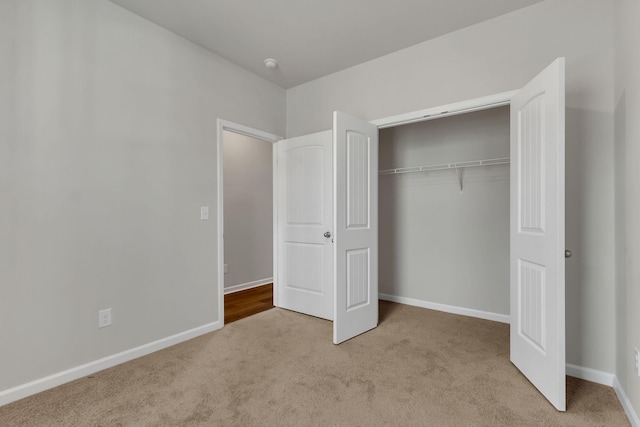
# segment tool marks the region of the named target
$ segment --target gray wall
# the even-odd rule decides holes
[[[276,134],[284,134],[285,91],[104,0],[1,0],[0,9],[0,167],[0,352],[4,369],[0,370],[0,391],[93,360],[217,320],[215,118],[219,117]],[[640,384],[633,372],[632,347],[640,345],[636,306],[640,296],[640,201],[638,169],[633,162],[639,158],[640,60],[637,45],[640,14],[636,0],[551,0],[435,39],[286,91],[287,135],[291,137],[331,128],[331,110],[338,109],[370,120],[518,88],[558,56],[567,56],[567,243],[575,255],[567,265],[567,324],[568,362],[615,373],[640,413]],[[97,330],[96,312],[104,307],[113,307],[114,326]],[[613,90],[613,4],[616,11],[616,97]],[[210,205],[211,221],[199,221],[199,206]],[[613,183],[615,109],[616,188]],[[614,302],[614,248],[618,297]],[[614,231],[614,192],[617,225]]]
[[[637,44],[640,39],[640,3],[636,0],[621,0],[616,3],[616,57],[615,68],[616,74],[615,146],[616,190],[615,195],[616,217],[616,258],[617,288],[616,311],[617,347],[616,374],[634,408],[636,415],[640,415],[640,379],[635,372],[633,347],[640,348],[640,313],[638,309],[640,300],[640,186],[640,169],[637,162],[640,158],[640,51]]]
[[[566,56],[567,121],[566,130],[566,191],[567,245],[575,254],[566,266],[567,362],[607,372],[615,371],[615,322],[613,169],[613,0],[548,0],[529,7],[437,38],[288,90],[287,95],[287,136],[291,137],[331,128],[331,111],[338,110],[372,120],[520,88],[558,56]]]
[[[228,272],[225,276],[225,288],[265,279],[273,279],[273,144],[268,142],[231,132],[225,131],[223,136],[224,160],[223,172],[224,200],[224,261],[228,266]]]
[[[380,292],[392,295],[500,314],[509,315],[509,165],[463,169],[463,190],[461,194],[456,170],[451,170],[379,176],[379,262]],[[510,116],[508,106],[488,110],[381,130],[380,135],[380,169],[426,165],[509,157]]]
[[[287,138],[330,129],[332,117],[325,112],[336,108],[356,116],[373,120],[520,88],[557,57],[567,57],[567,107],[609,113],[613,112],[613,99],[611,95],[613,84],[612,63],[613,59],[612,0],[546,0],[540,3],[396,52],[287,90]]]
[[[218,321],[216,182],[216,118],[220,117],[278,135],[285,131],[285,94],[284,90],[105,0],[0,0],[0,208],[0,391],[190,329]],[[98,309],[113,308],[113,327],[97,329]],[[210,221],[200,221],[200,206],[210,206]]]

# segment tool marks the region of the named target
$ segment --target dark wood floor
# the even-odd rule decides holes
[[[229,294],[224,296],[224,312],[225,316],[224,323],[227,324],[235,321],[255,314],[273,308],[273,283]]]

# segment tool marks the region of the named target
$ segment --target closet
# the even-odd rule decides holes
[[[335,344],[377,327],[379,297],[410,303],[429,302],[479,313],[510,317],[510,359],[557,409],[565,411],[564,210],[564,156],[565,58],[558,58],[519,90],[369,122],[334,111],[334,130],[278,141],[275,153],[276,187],[276,306],[333,320]]]
[[[510,114],[508,105],[479,111],[379,130],[379,291],[383,299],[434,308],[455,307],[455,312],[508,322],[509,308],[509,190]]]

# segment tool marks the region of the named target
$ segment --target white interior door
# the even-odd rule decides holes
[[[565,386],[565,247],[564,243],[565,229],[564,217],[565,83],[564,58],[558,58],[514,96],[511,102],[511,165],[510,232],[511,360],[520,370],[558,410],[564,411],[566,407]]]
[[[276,300],[279,307],[331,320],[333,316],[333,255],[332,240],[329,233],[333,233],[332,136],[331,131],[278,141],[277,145],[277,196],[278,262],[276,286],[277,296]]]
[[[333,124],[334,164],[334,182],[335,266],[334,293],[335,297],[334,310],[334,343],[338,344],[377,326],[378,322],[378,130],[376,125],[335,111]]]

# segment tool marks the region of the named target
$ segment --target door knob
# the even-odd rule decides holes
[[[565,258],[571,258],[572,254],[573,253],[569,250],[565,250]]]
[[[331,237],[331,233],[332,232],[328,231],[324,233],[324,237],[326,238],[330,238]]]

